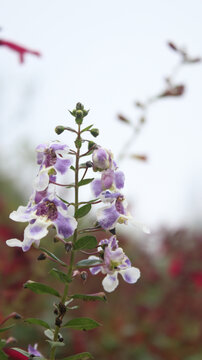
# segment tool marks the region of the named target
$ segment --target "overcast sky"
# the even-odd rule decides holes
[[[55,125],[64,124],[72,125],[72,119],[67,110],[72,109],[77,101],[83,102],[87,108],[91,109],[87,122],[95,124],[100,130],[99,143],[113,151],[117,156],[120,148],[130,135],[130,129],[125,125],[117,121],[116,116],[120,112],[135,120],[138,114],[133,102],[137,99],[143,100],[163,88],[163,78],[171,71],[177,60],[176,55],[165,46],[166,41],[171,40],[180,45],[186,45],[192,55],[202,55],[202,0],[144,0],[140,1],[132,0],[73,0],[28,0],[0,0],[0,38],[14,41],[40,51],[43,56],[38,58],[27,55],[24,65],[19,65],[17,55],[5,48],[1,47],[0,66],[1,70],[0,75],[1,159],[6,161],[5,167],[11,172],[13,167],[6,165],[15,161],[16,150],[25,139],[33,150],[38,143],[57,138],[54,132]],[[201,103],[202,99],[202,65],[185,66],[176,79],[180,82],[184,82],[189,86],[182,99],[168,99],[154,105],[148,115],[148,122],[130,151],[148,154],[149,160],[146,164],[133,161],[125,161],[121,165],[126,175],[126,192],[133,206],[133,210],[137,219],[153,227],[164,225],[169,226],[177,226],[194,224],[201,221],[202,211],[202,197],[201,193],[202,175],[201,157],[202,149]],[[30,184],[35,169],[29,170],[23,183]],[[19,182],[21,174],[19,170],[16,175]],[[70,141],[62,135],[61,140]]]

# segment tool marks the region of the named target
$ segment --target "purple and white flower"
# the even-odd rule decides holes
[[[95,179],[92,183],[92,190],[94,194],[95,197],[97,197],[105,190],[110,189],[111,191],[115,191],[118,189],[122,189],[124,186],[125,177],[123,172],[121,171],[109,169],[102,172],[101,179]]]
[[[48,145],[46,144],[42,144],[38,145],[36,149],[37,153],[37,162],[40,167],[39,173],[36,179],[34,184],[37,191],[41,191],[45,190],[48,186],[50,181],[55,181],[57,172],[64,175],[72,164],[71,158],[66,156],[69,154],[69,148],[67,145],[57,142],[53,142]]]
[[[38,357],[42,357],[42,354],[37,350],[38,344],[36,344],[32,347],[31,345],[28,345],[28,353],[33,356]]]
[[[95,149],[92,156],[93,166],[94,171],[101,171],[113,168],[115,164],[113,160],[113,155],[110,150],[105,149],[101,147],[97,147],[99,148]]]
[[[10,218],[15,221],[20,222],[30,222],[27,226],[24,231],[24,240],[12,239],[6,241],[7,245],[13,247],[21,247],[24,252],[29,250],[33,243],[38,247],[41,239],[45,237],[48,233],[48,228],[53,225],[56,229],[56,231],[58,236],[63,239],[68,238],[73,234],[77,226],[77,221],[73,217],[68,214],[68,209],[65,203],[56,197],[54,193],[50,193],[39,202],[35,202],[33,195],[29,201],[27,206],[21,206],[15,211],[10,214]]]
[[[129,259],[123,251],[123,249],[118,246],[118,242],[115,236],[113,236],[109,239],[105,239],[100,241],[99,245],[100,257],[94,256],[90,256],[89,259],[98,259],[103,258],[103,264],[90,268],[90,272],[95,275],[101,272],[106,275],[102,282],[105,291],[110,292],[115,290],[119,283],[118,274],[120,274],[126,282],[131,284],[136,283],[140,276],[140,271],[137,267],[132,267]]]

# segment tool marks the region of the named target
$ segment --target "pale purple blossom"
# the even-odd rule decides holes
[[[77,221],[73,217],[68,214],[68,210],[67,205],[56,197],[54,193],[46,193],[46,197],[42,197],[41,201],[37,202],[35,200],[37,195],[32,195],[29,201],[27,206],[21,206],[15,211],[10,214],[10,218],[15,221],[20,222],[30,222],[27,226],[24,231],[24,240],[12,239],[6,241],[7,245],[13,247],[21,247],[23,251],[28,251],[33,243],[38,247],[41,239],[45,237],[48,233],[48,228],[51,226],[55,226],[57,235],[63,239],[68,238],[73,234],[77,226]]]
[[[118,247],[118,242],[115,236],[113,236],[109,239],[105,239],[100,241],[99,245],[100,257],[95,256],[93,255],[88,258],[96,260],[102,258],[103,260],[103,264],[90,268],[90,272],[95,275],[101,272],[106,275],[102,282],[105,291],[110,292],[115,290],[119,283],[118,274],[120,274],[126,282],[131,284],[137,282],[140,276],[140,271],[137,267],[132,267],[129,258],[125,254],[122,248]]]
[[[31,345],[28,345],[28,352],[29,354],[34,356],[37,357],[42,357],[42,354],[37,350],[38,344],[36,344],[32,347]]]
[[[67,145],[57,142],[53,142],[48,145],[46,144],[42,144],[38,145],[36,149],[37,155],[37,164],[40,165],[39,173],[35,180],[34,184],[36,191],[41,191],[45,190],[48,186],[50,181],[56,181],[56,174],[59,173],[63,175],[67,172],[72,163],[72,159],[68,156],[69,152],[69,148]]]
[[[124,186],[125,177],[123,172],[121,171],[109,169],[102,172],[101,177],[100,179],[95,179],[92,183],[92,190],[94,194],[95,197],[97,197],[105,190],[110,189],[111,191],[115,191],[118,189],[122,189]]]
[[[105,149],[101,147],[97,147],[99,148],[95,149],[92,156],[93,166],[94,171],[101,171],[114,168],[115,164],[113,160],[113,155],[110,150]]]

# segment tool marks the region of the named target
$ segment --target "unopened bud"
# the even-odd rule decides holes
[[[57,315],[58,315],[58,310],[56,309],[54,309],[54,314]]]
[[[63,342],[65,340],[60,336],[58,336],[58,338],[59,342]]]
[[[66,243],[65,246],[65,250],[68,252],[72,250],[72,241],[71,243],[70,241]]]
[[[86,271],[82,271],[80,274],[81,279],[84,281],[86,281],[88,276],[88,275]]]
[[[86,167],[89,168],[93,167],[93,165],[92,161],[87,161],[86,163]]]
[[[88,150],[90,150],[90,149],[95,147],[96,145],[97,144],[92,141],[89,141],[88,144]]]
[[[56,326],[60,327],[62,323],[62,320],[60,318],[56,318],[55,323]]]
[[[13,318],[17,320],[22,318],[22,316],[20,314],[16,313],[15,314]]]
[[[84,108],[84,107],[79,101],[76,105],[76,110],[83,110]]]
[[[94,135],[92,136],[97,137],[99,134],[99,129],[95,128],[94,128],[90,130],[91,135]]]
[[[46,259],[46,255],[43,253],[42,253],[38,256],[37,260],[41,260],[39,261],[44,260]]]
[[[59,303],[58,307],[60,312],[62,315],[66,313],[66,306],[64,305],[65,304]]]
[[[65,130],[65,127],[63,126],[58,126],[55,128],[55,132],[59,135]]]

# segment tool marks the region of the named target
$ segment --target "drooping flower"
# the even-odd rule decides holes
[[[95,149],[92,156],[93,166],[94,171],[101,171],[113,168],[114,166],[113,155],[110,150],[105,149],[101,147],[97,147],[99,148]]]
[[[69,154],[69,146],[65,145],[58,142],[53,142],[48,145],[46,144],[42,144],[38,145],[36,149],[37,153],[37,162],[40,166],[39,173],[35,181],[35,189],[38,191],[44,191],[48,186],[50,181],[55,181],[55,176],[58,172],[63,175],[65,174],[71,165],[72,159],[66,156]]]
[[[120,274],[127,283],[136,283],[140,276],[140,271],[138,268],[132,267],[129,258],[125,254],[122,248],[118,247],[118,242],[115,236],[113,236],[109,239],[105,239],[100,241],[99,246],[100,253],[100,257],[94,256],[90,256],[89,259],[98,259],[103,258],[103,264],[90,268],[91,274],[95,275],[101,272],[106,275],[102,282],[103,286],[106,292],[111,292],[115,290],[119,283],[118,274]]]
[[[62,238],[69,238],[74,232],[77,226],[77,221],[73,217],[68,214],[68,209],[65,203],[57,198],[54,193],[49,193],[46,197],[42,198],[42,200],[38,202],[34,201],[35,196],[30,199],[27,206],[21,206],[15,211],[10,214],[10,218],[15,221],[20,222],[30,222],[27,226],[24,231],[24,240],[12,239],[6,241],[7,245],[13,247],[21,247],[23,251],[28,251],[33,243],[38,247],[40,243],[40,240],[48,234],[48,230],[49,226],[54,226],[56,229],[57,235]]]

